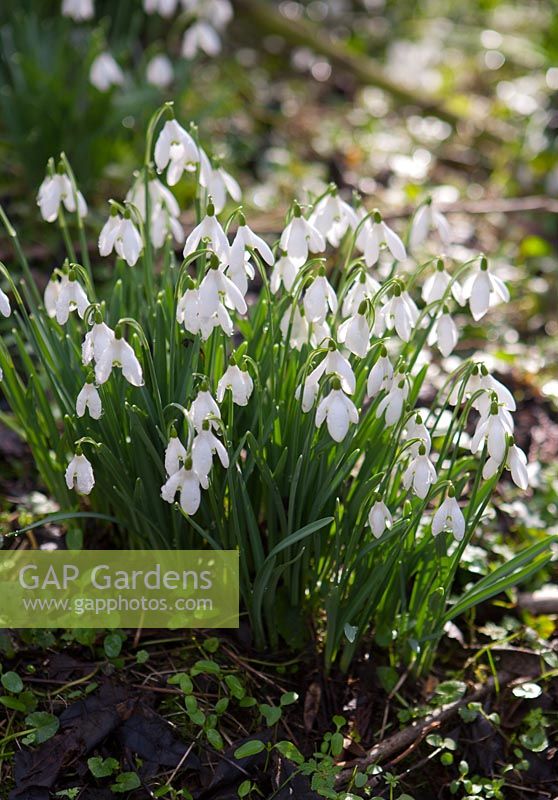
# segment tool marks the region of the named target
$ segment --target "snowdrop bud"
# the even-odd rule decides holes
[[[348,318],[338,329],[338,338],[341,343],[344,343],[348,350],[359,357],[364,358],[369,350],[370,342],[371,330],[366,317],[367,308],[367,304],[364,300],[360,305],[357,313],[353,316]]]
[[[69,275],[64,275],[61,280],[55,307],[55,314],[57,322],[61,325],[66,323],[71,312],[77,310],[79,316],[83,319],[85,312],[89,305],[89,301],[83,288],[77,280],[76,275],[74,270],[70,270]]]
[[[403,475],[403,484],[406,489],[412,488],[413,492],[421,499],[425,499],[431,486],[437,479],[436,471],[427,454],[425,445],[421,445],[416,456],[412,460]]]
[[[368,515],[368,521],[373,534],[377,539],[381,537],[386,529],[391,528],[393,521],[392,514],[383,502],[378,498],[374,503]]]
[[[290,292],[293,286],[300,269],[291,260],[285,251],[280,251],[278,260],[276,262],[270,280],[270,285],[271,291],[274,295],[278,291],[282,282],[287,291]]]
[[[401,340],[405,342],[409,341],[412,335],[413,330],[417,323],[419,315],[418,310],[414,302],[406,291],[402,291],[401,286],[397,285],[394,288],[393,295],[383,307],[380,313],[388,330],[394,329]]]
[[[510,296],[509,292],[503,281],[489,271],[488,263],[484,255],[481,259],[479,271],[468,279],[464,287],[464,296],[469,299],[469,305],[473,318],[477,321],[481,319],[486,313],[492,301],[496,302],[499,299],[505,302],[509,302]]]
[[[101,92],[106,92],[113,86],[122,85],[124,82],[124,75],[121,69],[111,54],[106,52],[97,56],[93,62],[90,69],[89,77],[91,84]]]
[[[307,261],[309,251],[313,253],[322,252],[325,248],[325,240],[319,230],[307,220],[303,216],[299,205],[295,203],[293,210],[293,217],[284,230],[280,240],[280,248],[287,253],[288,257],[296,267],[300,267]]]
[[[457,541],[461,541],[465,535],[466,524],[464,516],[455,497],[455,489],[451,486],[448,491],[446,499],[441,503],[433,517],[432,526],[432,532],[435,537],[444,531],[451,532]]]
[[[72,19],[77,22],[85,21],[93,18],[94,14],[94,5],[93,0],[63,0],[62,5],[62,15]]]
[[[431,439],[430,434],[424,423],[420,414],[417,414],[409,420],[406,426],[406,439],[409,440],[416,439],[420,440],[411,446],[410,451],[414,455],[418,454],[419,449],[421,446],[425,448],[426,454],[430,454],[431,444]]]
[[[76,410],[77,416],[81,418],[85,415],[87,409],[92,419],[97,420],[102,416],[102,405],[100,396],[96,387],[93,381],[93,377],[90,377],[84,385],[78,395],[76,401]]]
[[[306,291],[304,296],[303,303],[306,315],[310,322],[322,322],[325,318],[329,310],[335,314],[338,306],[337,298],[333,289],[329,283],[325,275],[325,270],[321,267],[318,277],[314,279]]]
[[[437,263],[435,272],[426,280],[422,290],[422,298],[426,304],[430,304],[442,300],[446,294],[448,287],[451,283],[451,292],[455,299],[460,305],[464,305],[463,291],[459,283],[455,280],[452,281],[451,276],[446,272],[443,259],[439,259]]]
[[[369,374],[367,382],[367,393],[369,397],[373,398],[381,391],[389,388],[393,375],[393,368],[387,356],[387,350],[383,344],[380,350],[380,357],[373,366]]]
[[[453,234],[451,228],[443,214],[433,207],[432,200],[428,198],[427,202],[418,209],[413,219],[409,239],[409,244],[412,250],[416,248],[426,239],[431,228],[436,230],[444,246],[452,242]]]
[[[91,464],[78,448],[78,450],[70,462],[66,470],[65,475],[66,484],[69,490],[75,489],[79,493],[85,495],[89,495],[95,484],[94,474]]]
[[[391,426],[397,423],[401,418],[404,409],[404,405],[408,395],[409,390],[405,379],[400,379],[396,375],[389,389],[388,393],[381,401],[377,408],[376,415],[378,419],[385,413],[385,420],[387,425]]]
[[[444,308],[444,312],[436,321],[429,335],[428,340],[429,345],[436,344],[443,357],[448,357],[452,352],[458,341],[458,330],[451,316],[448,312],[447,308]]]
[[[171,434],[165,453],[164,464],[168,476],[172,475],[178,471],[187,458],[187,452],[179,438],[175,429],[173,427]]]
[[[146,78],[149,83],[162,89],[166,88],[172,83],[174,75],[172,65],[167,56],[160,54],[153,57],[148,63],[146,71]]]
[[[240,368],[235,364],[231,364],[227,369],[219,381],[217,387],[216,398],[219,403],[223,401],[226,390],[230,389],[232,393],[233,402],[240,406],[246,406],[253,391],[253,381],[248,371]]]
[[[11,312],[11,308],[9,299],[7,295],[0,288],[0,313],[6,318],[10,316]]]
[[[350,423],[358,423],[358,412],[354,404],[344,393],[341,389],[341,381],[336,376],[332,381],[332,390],[329,395],[319,403],[316,413],[315,424],[319,428],[326,419],[329,435],[337,442],[343,441],[349,429]]]

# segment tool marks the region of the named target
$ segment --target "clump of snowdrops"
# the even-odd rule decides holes
[[[81,508],[113,516],[133,548],[239,548],[242,597],[258,645],[274,644],[310,612],[322,627],[326,660],[347,666],[362,636],[371,631],[417,669],[426,668],[446,625],[453,617],[535,571],[548,557],[546,542],[533,546],[457,596],[451,593],[461,556],[483,519],[495,486],[505,470],[523,491],[528,485],[527,459],[514,440],[514,398],[482,361],[455,359],[438,385],[429,379],[429,370],[443,370],[459,339],[455,311],[480,320],[494,303],[508,300],[508,291],[483,254],[459,264],[435,254],[452,239],[449,224],[429,201],[423,203],[407,226],[407,245],[376,209],[344,199],[334,186],[304,204],[293,202],[278,242],[252,231],[240,206],[241,190],[232,176],[201,147],[196,129],[181,126],[167,104],[153,118],[147,134],[145,162],[123,201],[113,200],[91,265],[84,222],[88,211],[66,157],[50,164],[37,198],[43,220],[60,225],[68,257],[54,269],[43,296],[39,294],[15,231],[2,211],[3,224],[13,241],[20,266],[1,267],[5,290],[0,295],[0,313],[13,318],[13,331],[0,342],[1,388],[11,408],[15,427],[27,438],[43,483],[69,515]],[[172,185],[189,180],[196,187],[195,223],[185,231]],[[100,285],[95,275],[107,258],[114,263],[110,285]]]

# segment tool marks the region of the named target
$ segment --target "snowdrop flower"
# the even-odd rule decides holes
[[[322,252],[325,248],[325,239],[318,229],[302,216],[302,213],[299,205],[295,204],[291,221],[288,223],[281,236],[280,241],[280,249],[287,253],[288,257],[296,267],[300,267],[307,261],[309,251],[313,253]]]
[[[241,369],[237,364],[231,364],[220,379],[217,386],[216,397],[218,402],[222,403],[227,389],[231,390],[233,402],[237,405],[242,406],[247,405],[253,390],[253,381],[247,370]]]
[[[436,536],[445,531],[451,532],[457,541],[461,541],[465,533],[466,525],[464,516],[455,497],[455,491],[452,485],[449,489],[446,499],[440,504],[434,515],[432,523],[432,534]]]
[[[122,335],[117,326],[114,337],[105,348],[100,355],[95,367],[95,375],[97,383],[101,385],[107,382],[115,366],[121,368],[123,376],[131,385],[138,387],[144,385],[142,369],[138,359],[131,345],[122,338]]]
[[[112,86],[123,85],[124,81],[124,75],[120,67],[110,53],[106,52],[97,56],[94,60],[91,66],[89,75],[90,83],[101,92],[107,92]]]
[[[66,484],[69,490],[75,489],[79,494],[87,495],[91,492],[95,484],[94,474],[91,464],[85,456],[78,450],[70,462],[66,470],[65,475]]]
[[[167,181],[170,186],[175,185],[180,179],[184,171],[192,172],[196,170],[198,163],[202,172],[207,173],[211,168],[206,155],[196,144],[192,136],[188,133],[173,119],[166,122],[158,136],[154,151],[154,158],[158,171],[162,172],[167,166]]]
[[[102,321],[96,321],[86,335],[82,344],[82,361],[84,365],[89,365],[93,360],[98,361],[103,353],[107,349],[114,339],[114,331]]]
[[[289,257],[285,251],[280,251],[278,260],[276,262],[270,280],[270,287],[273,294],[277,293],[282,282],[287,292],[290,292],[293,286],[300,269]]]
[[[144,11],[149,14],[157,13],[161,16],[167,18],[174,14],[179,0],[144,0]]]
[[[200,478],[208,476],[212,468],[213,456],[216,452],[222,465],[226,469],[229,465],[229,458],[226,449],[220,440],[212,433],[210,424],[207,420],[202,423],[202,429],[194,439],[192,446],[192,468]]]
[[[254,233],[246,223],[244,215],[240,213],[239,220],[239,226],[234,239],[233,246],[238,242],[238,246],[242,245],[244,249],[250,248],[258,252],[260,256],[269,266],[273,266],[275,260],[272,252],[269,246],[263,238]]]
[[[360,306],[362,302],[368,299],[372,299],[376,293],[380,290],[380,284],[371,276],[363,271],[360,271],[347,293],[343,301],[342,310],[342,316],[345,318],[353,315]]]
[[[337,187],[333,187],[327,194],[318,201],[309,218],[309,222],[322,234],[333,247],[338,247],[341,240],[349,228],[353,230],[358,226],[358,218],[354,209],[339,197]]]
[[[451,293],[460,305],[464,304],[463,290],[458,281],[452,279],[445,269],[443,260],[439,259],[437,263],[435,272],[426,280],[422,290],[422,298],[427,305],[443,299],[446,294],[447,288],[451,283]]]
[[[198,20],[191,25],[185,32],[182,43],[181,55],[186,59],[190,60],[194,58],[200,51],[211,57],[218,55],[221,50],[221,40],[219,34],[209,23],[204,20]]]
[[[222,262],[228,263],[230,253],[230,247],[227,237],[221,224],[215,215],[215,208],[212,202],[208,202],[206,215],[201,221],[192,231],[186,240],[183,252],[185,258],[196,250],[199,244],[204,242],[207,238],[210,244],[212,249]]]
[[[465,284],[464,289],[464,297],[469,299],[469,306],[473,317],[475,321],[480,320],[486,313],[492,301],[497,303],[497,298],[507,303],[510,298],[509,292],[504,282],[498,277],[489,271],[487,259],[482,257],[479,271],[470,277]]]
[[[248,278],[253,279],[255,275],[255,270],[253,265],[250,261],[251,253],[245,250],[242,240],[235,239],[230,247],[229,258],[227,268],[227,273],[230,278],[244,297],[248,290]]]
[[[303,309],[301,310],[296,306],[290,306],[282,317],[280,324],[280,329],[284,338],[289,337],[289,345],[299,351],[308,343],[311,336],[310,328]]]
[[[153,179],[148,182],[148,188],[151,223],[150,231],[152,244],[156,248],[161,248],[168,234],[172,234],[177,243],[182,243],[184,239],[184,231],[179,219],[180,213],[179,205],[171,191],[157,179]],[[146,222],[147,212],[147,200],[144,180],[140,177],[126,195],[126,201],[136,206],[143,221]]]
[[[143,242],[139,232],[130,218],[128,210],[123,218],[114,209],[100,232],[98,244],[100,256],[108,256],[113,250],[131,266],[135,266],[143,248]]]
[[[203,313],[208,316],[216,313],[222,300],[230,309],[236,309],[240,314],[245,314],[247,310],[247,305],[241,292],[233,281],[221,270],[218,257],[213,253],[210,263],[210,267],[202,281],[199,288],[199,303]]]
[[[207,384],[204,380],[201,385],[198,393],[190,408],[189,417],[196,431],[200,432],[203,428],[203,422],[209,418],[216,418],[211,420],[211,425],[216,429],[220,426],[217,420],[221,420],[221,414],[218,406],[211,394]]]
[[[378,419],[385,413],[385,420],[387,425],[391,426],[397,423],[401,418],[409,391],[408,386],[404,378],[395,377],[389,390],[387,395],[382,399],[377,408],[376,415]]]
[[[0,288],[0,314],[6,318],[10,316],[11,312],[11,308],[9,299],[7,295]]]
[[[409,245],[412,250],[416,249],[427,237],[430,230],[434,230],[438,232],[439,237],[444,245],[450,244],[453,238],[452,230],[444,215],[434,207],[430,199],[418,209],[413,219],[409,239]]]
[[[316,413],[315,423],[318,428],[326,421],[329,434],[337,443],[343,441],[349,429],[350,423],[358,424],[358,412],[353,402],[344,393],[341,389],[341,381],[336,376],[332,381],[332,389],[329,395],[322,400],[319,404]]]
[[[356,246],[364,256],[365,262],[368,267],[373,266],[378,260],[380,252],[380,245],[385,244],[395,260],[400,261],[406,259],[406,252],[404,244],[400,238],[382,219],[381,215],[378,211],[374,211],[371,218],[366,219],[356,239]]]
[[[236,202],[240,202],[242,195],[240,186],[236,180],[227,172],[221,166],[216,168],[210,168],[209,173],[205,169],[200,175],[200,183],[207,191],[207,195],[212,198],[216,213],[220,213],[225,207],[227,194]]]
[[[184,466],[170,476],[166,482],[161,488],[161,497],[167,502],[173,504],[176,493],[180,492],[180,505],[185,514],[192,516],[198,511],[201,500],[201,493],[200,486],[207,490],[209,485],[207,476],[199,476],[192,468],[192,459],[188,458],[185,462]]]
[[[513,482],[523,491],[527,490],[529,483],[529,478],[527,464],[527,458],[524,452],[518,446],[513,443],[513,436],[509,440],[511,443],[508,451],[508,455],[505,466],[510,471]],[[501,466],[501,462],[494,458],[490,457],[486,462],[483,469],[483,479],[488,480],[496,474]]]
[[[340,382],[340,386],[345,393],[350,394],[354,393],[356,386],[356,379],[352,368],[349,361],[338,350],[332,341],[325,357],[320,363],[307,377],[304,383],[302,394],[302,409],[304,413],[308,412],[314,404],[319,390],[319,381],[324,374],[329,375],[335,375]],[[296,389],[295,398],[300,399],[300,387]]]
[[[48,316],[53,319],[56,315],[56,305],[60,291],[61,284],[54,272],[46,285],[43,300]]]
[[[496,393],[498,404],[509,411],[516,411],[516,403],[514,397],[506,386],[488,373],[486,366],[483,363],[480,367],[480,371],[479,388],[485,389],[485,395],[477,400],[473,405],[482,414],[486,414],[489,406],[489,398],[491,394]]]
[[[325,275],[325,269],[321,268],[318,275],[306,290],[304,295],[303,304],[307,318],[311,322],[320,322],[324,320],[329,310],[335,314],[337,310],[338,304],[336,295]]]
[[[414,302],[406,291],[402,291],[399,286],[395,286],[393,295],[382,308],[380,313],[388,330],[394,329],[401,340],[405,342],[409,341],[412,335],[413,330],[417,323],[419,315],[418,310]]]
[[[411,489],[421,499],[425,499],[431,486],[437,479],[436,471],[427,454],[425,446],[421,445],[417,454],[411,461],[403,475],[403,484],[406,489]]]
[[[85,21],[94,17],[94,5],[93,0],[63,0],[62,5],[62,15],[71,18],[77,22]]]
[[[391,513],[384,503],[378,498],[374,503],[368,515],[368,522],[373,534],[377,539],[381,537],[386,529],[390,529],[393,523],[393,518]]]
[[[84,289],[77,280],[75,273],[72,269],[69,274],[62,276],[55,307],[55,314],[57,322],[61,325],[66,323],[71,312],[77,310],[79,316],[83,319],[86,310],[90,304]]]
[[[448,357],[454,349],[458,341],[459,337],[457,328],[451,316],[445,307],[444,313],[439,316],[434,325],[428,337],[428,344],[431,346],[436,344],[443,357]]]
[[[57,173],[53,175],[47,175],[40,186],[37,197],[37,202],[43,219],[48,222],[54,222],[57,218],[62,203],[68,212],[73,213],[76,211],[76,206],[75,197],[71,181],[67,175],[61,173]],[[80,218],[86,217],[87,211],[87,205],[81,192],[77,191],[77,207]]]
[[[423,421],[421,415],[417,413],[415,416],[411,417],[406,426],[406,440],[418,439],[419,441],[410,446],[410,451],[413,455],[417,455],[421,444],[425,447],[427,456],[430,452],[431,448],[431,439],[430,434]]]
[[[164,464],[168,476],[172,475],[178,471],[187,458],[187,452],[179,438],[176,432],[173,428],[165,453]]]
[[[146,78],[149,83],[161,89],[165,89],[172,83],[174,76],[173,67],[168,57],[162,54],[158,54],[148,61],[146,72]]]
[[[366,314],[367,308],[367,304],[365,300],[360,306],[356,314],[348,318],[345,322],[341,324],[338,330],[338,340],[346,346],[348,350],[359,357],[364,358],[369,350],[370,344],[371,329],[368,323]]]
[[[393,367],[387,355],[387,351],[384,345],[381,345],[380,356],[370,371],[367,381],[367,393],[370,398],[374,398],[379,392],[390,387],[393,376]]]
[[[473,437],[471,441],[471,452],[476,453],[480,450],[482,445],[486,442],[488,454],[500,465],[503,461],[505,456],[507,445],[507,435],[513,434],[513,422],[509,413],[507,410],[499,406],[497,402],[492,402],[489,414],[485,417],[481,417],[478,423]]]
[[[212,21],[212,23],[216,28],[222,29],[231,21],[233,14],[232,4],[227,0],[181,0],[185,9],[194,15],[203,17]]]
[[[77,416],[81,418],[85,415],[86,410],[88,410],[91,418],[97,420],[101,417],[102,411],[102,405],[100,396],[92,378],[84,384],[78,395],[76,401],[76,410]]]

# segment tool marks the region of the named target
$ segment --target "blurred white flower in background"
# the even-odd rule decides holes
[[[93,0],[63,0],[62,5],[62,15],[70,18],[77,22],[89,20],[93,18],[94,14],[94,5]]]
[[[105,52],[98,55],[94,60],[91,66],[89,75],[90,81],[95,88],[102,92],[106,92],[113,86],[122,85],[124,82],[124,75],[121,69],[111,54],[107,52]]]
[[[172,83],[174,76],[174,71],[170,59],[162,54],[154,56],[148,63],[146,70],[146,78],[149,83],[162,89],[166,88]]]

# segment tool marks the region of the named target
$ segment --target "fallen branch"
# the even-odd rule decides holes
[[[378,743],[363,757],[347,763],[337,778],[337,785],[341,787],[346,786],[352,779],[356,770],[362,770],[373,764],[380,764],[406,750],[410,751],[414,749],[415,743],[421,740],[431,731],[440,727],[454,717],[461,708],[465,708],[469,703],[479,702],[492,692],[496,686],[502,687],[509,682],[511,676],[507,673],[501,672],[495,677],[490,678],[485,684],[477,685],[472,693],[459,700],[441,707],[422,720],[414,722],[409,726]]]
[[[351,74],[362,84],[376,86],[401,103],[435,116],[449,124],[460,133],[467,133],[499,143],[503,141],[502,131],[495,129],[492,121],[485,117],[481,127],[472,120],[458,115],[419,90],[407,88],[389,78],[379,64],[369,57],[352,53],[343,42],[333,40],[314,25],[303,18],[289,19],[274,8],[271,3],[260,0],[236,0],[235,7],[246,19],[248,23],[268,33],[284,38],[289,44],[306,47],[326,57],[335,66]]]

